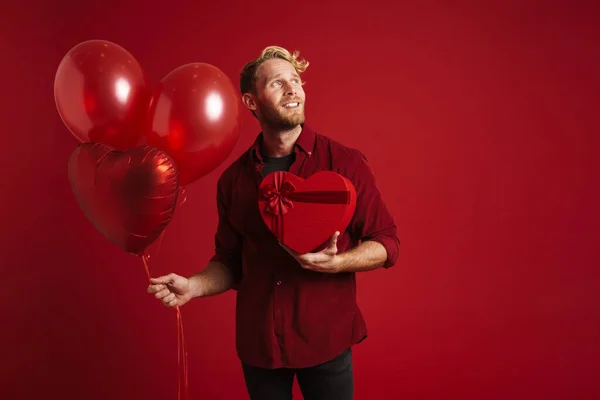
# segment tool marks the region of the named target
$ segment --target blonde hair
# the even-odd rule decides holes
[[[256,87],[256,83],[258,79],[258,67],[265,61],[273,59],[282,59],[290,62],[299,74],[303,73],[308,68],[309,64],[307,60],[299,58],[299,52],[290,53],[287,49],[277,46],[268,46],[262,50],[260,56],[246,64],[241,71],[240,76],[240,89],[242,94],[250,92],[255,93]]]

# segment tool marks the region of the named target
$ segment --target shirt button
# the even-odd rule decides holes
[[[282,283],[281,279],[280,281],[279,279],[276,283],[277,286],[280,286]]]

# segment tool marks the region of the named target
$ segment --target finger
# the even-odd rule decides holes
[[[330,258],[336,255],[338,251],[336,245],[332,245],[334,246],[330,246],[323,250],[322,253],[327,255]]]
[[[340,233],[341,232],[338,231],[334,232],[334,233],[331,238],[332,240],[337,241],[337,240],[340,235]]]
[[[161,290],[165,288],[165,285],[161,284],[157,284],[159,285],[149,285],[147,291],[148,293],[152,294],[156,293]]]
[[[175,274],[171,274],[173,275],[172,280],[171,282],[167,284],[167,286],[173,288],[177,291],[185,290],[184,289],[188,283],[188,279],[184,277]]]
[[[177,278],[181,278],[179,276],[173,273],[164,276],[162,276],[155,278],[151,278],[150,281],[155,284],[166,284],[174,282]]]
[[[171,293],[170,293],[162,299],[163,303],[167,304],[175,299],[175,294]]]
[[[164,289],[156,293],[155,296],[158,299],[162,299],[171,293],[167,288]]]
[[[330,239],[328,249],[333,250],[337,253],[337,241],[340,234],[339,230],[338,232],[337,230],[332,237]]]
[[[176,299],[173,300],[167,304],[169,307],[173,307],[177,305],[178,304],[178,300]]]

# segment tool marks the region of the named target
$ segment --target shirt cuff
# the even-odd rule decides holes
[[[380,243],[385,249],[387,254],[387,259],[382,267],[388,269],[396,264],[399,252],[399,240],[397,237],[393,236],[380,235],[370,238],[366,238],[362,241],[372,241]]]

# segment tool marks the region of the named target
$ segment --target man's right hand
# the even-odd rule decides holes
[[[190,280],[186,278],[173,273],[167,275],[155,278],[151,278],[151,285],[149,285],[147,290],[149,294],[154,294],[157,299],[161,300],[164,305],[169,307],[182,306],[193,298],[193,291],[191,286]]]

